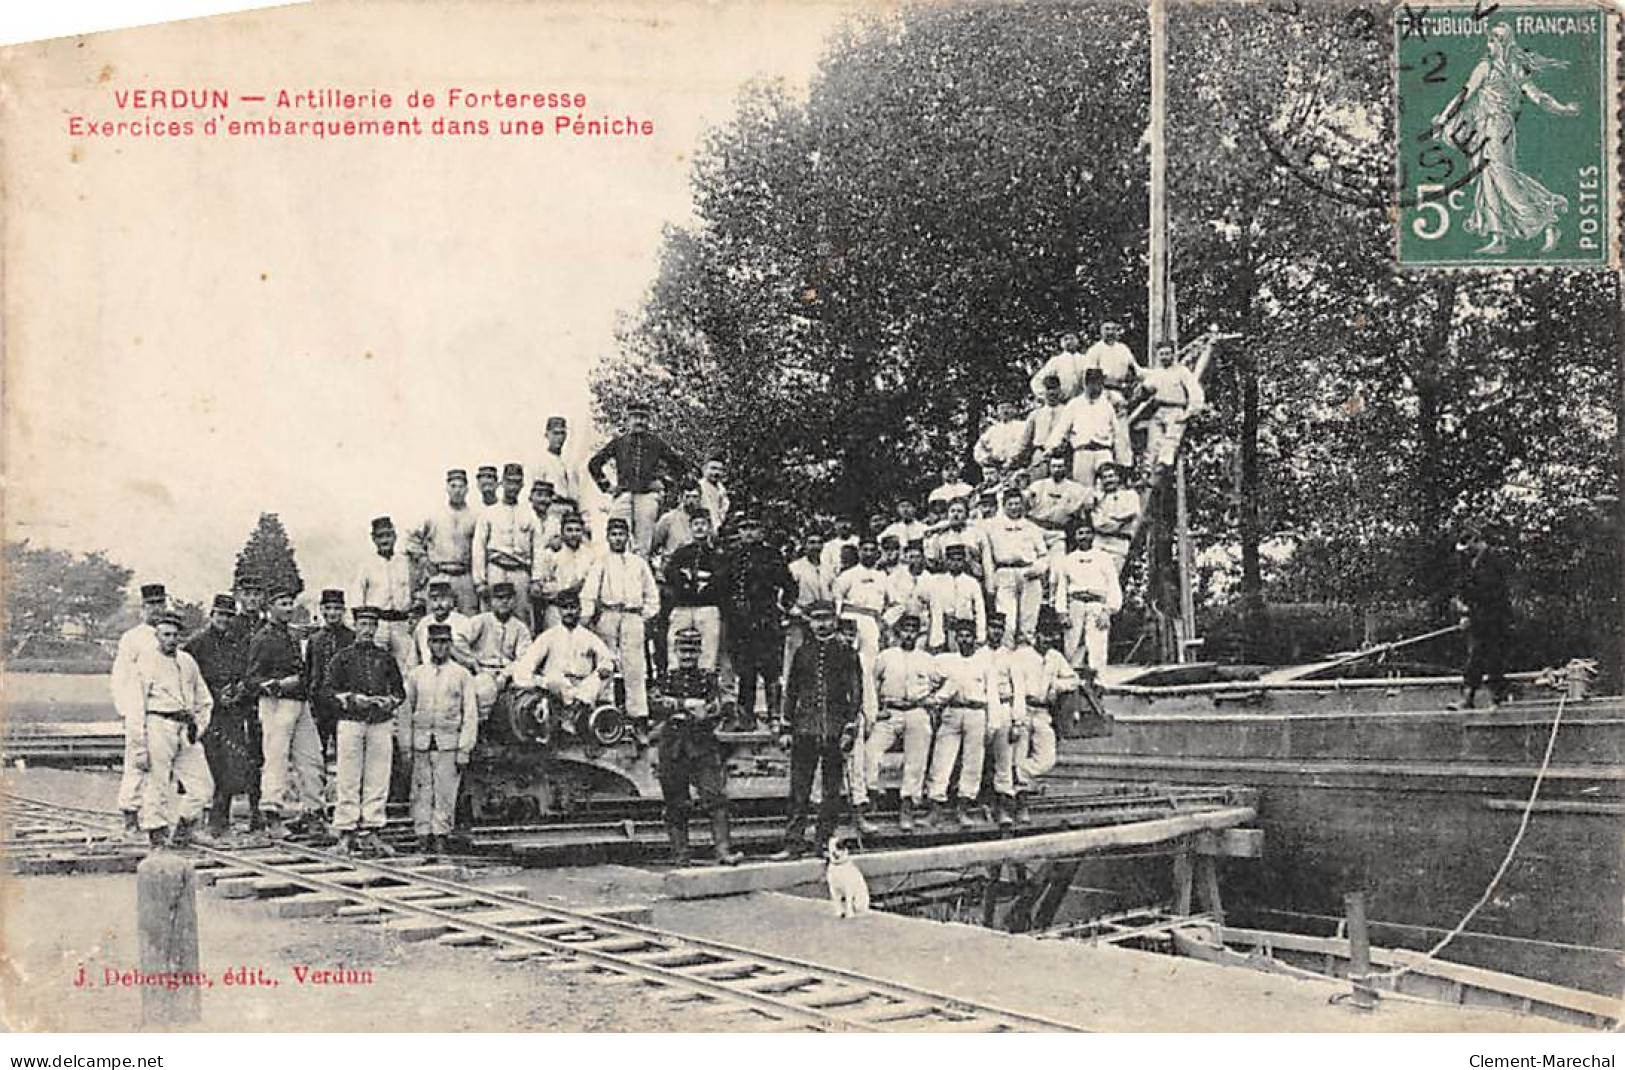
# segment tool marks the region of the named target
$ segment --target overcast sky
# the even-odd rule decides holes
[[[843,5],[623,4],[613,19],[582,4],[364,4],[281,9],[33,45],[11,51],[6,112],[7,534],[76,550],[98,549],[193,600],[227,585],[234,556],[262,510],[282,514],[309,590],[349,582],[368,545],[367,519],[382,512],[416,519],[439,498],[444,468],[529,459],[541,450],[541,420],[555,411],[571,418],[574,454],[587,450],[587,371],[612,345],[616,313],[634,309],[652,278],[663,224],[688,218],[690,160],[706,127],[728,121],[739,89],[755,75],[782,77],[802,91]],[[649,117],[659,128],[653,139],[293,142],[71,138],[67,117],[137,118],[114,107],[114,89],[223,87],[235,94],[316,88],[438,90],[453,87],[586,92],[589,113]]]

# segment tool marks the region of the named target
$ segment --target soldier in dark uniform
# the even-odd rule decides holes
[[[229,831],[231,801],[236,794],[248,795],[251,832],[264,828],[259,809],[260,741],[248,728],[258,720],[243,683],[248,644],[240,637],[235,600],[228,594],[215,595],[207,626],[185,643],[184,650],[194,658],[215,703],[208,726],[201,740],[215,789],[208,819],[208,832],[217,839]]]
[[[759,678],[765,690],[768,721],[776,721],[779,715],[780,683],[784,637],[783,624],[788,605],[795,600],[797,585],[781,552],[764,543],[761,519],[746,511],[737,520],[739,543],[724,554],[719,571],[723,621],[731,663],[738,676],[738,730],[748,731],[756,728],[756,685]]]
[[[775,858],[782,861],[800,857],[808,852],[805,832],[814,775],[820,775],[821,795],[816,830],[819,851],[835,831],[840,811],[845,755],[854,744],[861,701],[861,671],[855,646],[838,638],[834,604],[819,600],[807,610],[813,638],[797,650],[787,677],[780,744],[790,750],[791,766],[789,813],[783,849]]]
[[[700,806],[711,815],[715,860],[722,865],[735,865],[742,857],[732,849],[720,745],[715,735],[719,710],[719,689],[716,671],[699,667],[701,636],[697,629],[683,628],[676,633],[673,651],[676,661],[663,682],[656,706],[664,714],[659,743],[659,775],[665,807],[666,828],[679,866],[689,863],[689,839],[690,787],[698,795]]]
[[[334,757],[336,753],[336,734],[339,711],[324,694],[324,679],[327,668],[336,653],[354,643],[356,633],[344,624],[345,606],[344,591],[337,589],[324,589],[320,597],[319,607],[324,625],[310,636],[306,644],[305,659],[306,691],[325,757]]]
[[[236,585],[238,611],[233,623],[233,638],[242,645],[245,653],[253,638],[268,620],[265,605],[267,592],[265,582],[255,575],[245,575]],[[264,827],[260,804],[260,782],[263,759],[263,738],[255,695],[245,693],[243,701],[245,725],[254,772],[248,793],[252,810],[251,828],[257,831]]]
[[[1493,706],[1508,698],[1509,689],[1505,676],[1506,650],[1510,636],[1512,613],[1508,575],[1504,560],[1491,548],[1482,530],[1469,531],[1457,548],[1464,554],[1464,571],[1460,601],[1466,612],[1464,625],[1467,636],[1467,660],[1463,671],[1465,688],[1463,704],[1467,709],[1474,706],[1477,690],[1487,680]]]

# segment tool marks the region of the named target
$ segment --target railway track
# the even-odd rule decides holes
[[[385,862],[357,859],[302,845],[283,843],[273,847],[248,849],[196,848],[198,879],[226,897],[254,896],[278,901],[286,914],[329,915],[389,926],[405,939],[434,939],[445,945],[494,949],[497,960],[546,959],[561,969],[592,974],[607,983],[648,985],[669,1001],[727,1019],[729,1027],[770,1030],[939,1032],[1078,1031],[1077,1026],[833,967],[663,930],[634,921],[533,901],[516,889],[484,887],[451,878],[452,867],[431,865],[408,859]],[[109,837],[117,834],[118,820],[114,815],[5,794],[5,805],[13,820],[45,827],[54,823]]]

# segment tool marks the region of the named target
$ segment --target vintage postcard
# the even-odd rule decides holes
[[[13,1033],[1292,1033],[1539,1033],[1493,1057],[1603,1058],[1621,1018],[1625,807],[1617,154],[1618,12],[1600,5],[1096,0],[537,2],[342,0],[18,44],[0,51],[5,529],[0,997]]]

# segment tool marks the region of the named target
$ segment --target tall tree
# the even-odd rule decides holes
[[[69,624],[88,635],[98,634],[102,624],[115,614],[123,603],[133,571],[110,561],[101,551],[77,555],[47,547],[34,546],[27,539],[5,543],[6,603],[6,630],[15,642],[34,635],[58,638]]]
[[[303,583],[285,527],[276,513],[262,513],[243,547],[237,555],[233,579],[235,585],[239,585],[246,579],[255,579],[268,586],[286,585],[296,592],[303,591]]]

